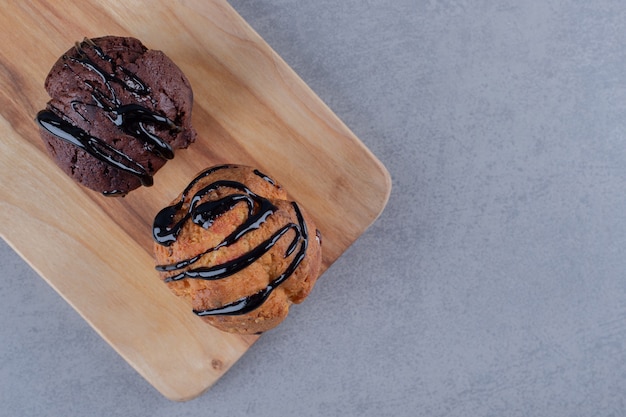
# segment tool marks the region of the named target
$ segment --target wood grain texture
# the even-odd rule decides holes
[[[253,165],[275,178],[311,213],[324,237],[323,270],[329,267],[374,221],[386,204],[392,184],[385,168],[335,115],[225,1],[150,2],[150,8],[142,2],[70,1],[5,3],[0,17],[0,33],[4,42],[0,50],[0,198],[0,234],[123,357],[163,395],[173,400],[186,400],[201,394],[223,375],[256,339],[219,332],[201,321],[157,279],[151,254],[151,225],[154,215],[178,194],[196,173],[209,166],[226,162]],[[156,173],[154,187],[138,189],[124,198],[106,198],[77,185],[57,168],[46,153],[33,117],[48,99],[42,83],[53,62],[75,41],[107,34],[139,37],[149,48],[162,50],[187,74],[194,91],[193,123],[200,135],[197,142]]]

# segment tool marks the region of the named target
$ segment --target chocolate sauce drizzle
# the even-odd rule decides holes
[[[193,268],[193,264],[205,255],[218,249],[233,244],[246,234],[259,228],[277,208],[267,199],[254,193],[242,183],[226,180],[218,180],[197,191],[190,199],[189,207],[180,220],[174,223],[174,218],[182,208],[192,187],[203,178],[220,169],[230,167],[230,165],[223,165],[206,170],[198,175],[184,190],[179,201],[163,209],[156,215],[153,226],[153,234],[155,241],[164,246],[168,246],[175,242],[184,224],[190,220],[198,226],[208,229],[218,217],[243,202],[248,206],[248,217],[234,231],[215,246],[193,257],[173,264],[156,266],[158,271],[181,271],[167,278],[166,283],[189,278],[194,279],[215,280],[224,279],[244,269],[269,251],[288,231],[293,230],[295,234],[284,255],[285,259],[290,256],[297,250],[292,260],[285,270],[271,281],[267,287],[254,294],[242,298],[214,309],[194,311],[198,316],[235,315],[245,314],[259,307],[275,289],[290,277],[303,260],[307,250],[309,237],[307,227],[299,207],[295,202],[291,203],[296,215],[297,223],[288,223],[275,232],[267,239],[246,253],[225,263],[208,267]],[[207,195],[223,187],[234,189],[236,193],[228,195],[217,200],[210,200],[200,203]],[[255,173],[272,184],[275,183],[268,177],[255,170]]]
[[[126,134],[132,136],[143,143],[144,149],[161,158],[171,159],[175,156],[171,146],[148,129],[147,124],[160,125],[173,131],[180,131],[180,127],[168,118],[136,103],[123,104],[117,96],[113,84],[119,85],[138,99],[155,101],[150,97],[151,90],[148,85],[135,74],[117,63],[91,40],[86,38],[82,43],[76,43],[75,47],[78,57],[64,55],[64,59],[82,66],[100,77],[104,90],[91,81],[84,78],[83,83],[91,93],[92,103],[86,103],[76,100],[71,102],[72,109],[84,120],[89,121],[79,110],[80,105],[97,107],[103,110],[111,122]],[[36,119],[40,126],[55,136],[78,147],[97,159],[138,178],[145,187],[153,184],[153,177],[146,168],[126,154],[75,125],[68,116],[58,109],[50,105],[47,110],[43,110],[38,113]],[[88,47],[96,57],[92,59],[86,51]],[[109,195],[124,194],[117,191],[103,193]],[[102,65],[110,66],[110,71],[105,70]]]
[[[267,182],[274,186],[276,186],[276,184],[274,180],[270,177],[259,171],[259,170],[256,169],[252,172],[254,172],[254,174],[260,177]]]

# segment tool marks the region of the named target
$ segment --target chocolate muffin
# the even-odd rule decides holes
[[[321,264],[321,237],[311,217],[295,202],[289,200],[284,189],[268,176],[255,169],[245,166],[223,165],[210,168],[200,173],[171,204],[156,214],[153,228],[155,256],[160,277],[175,294],[186,299],[195,313],[210,324],[224,331],[243,334],[257,334],[275,327],[285,319],[292,304],[302,302],[309,294],[317,280]]]
[[[139,40],[129,37],[104,36],[79,42],[59,58],[50,71],[45,81],[45,87],[51,99],[37,117],[42,138],[50,155],[67,174],[84,186],[107,195],[124,195],[137,187],[153,185],[153,175],[174,155],[174,150],[188,147],[195,139],[196,133],[191,124],[193,93],[189,82],[180,69],[161,51],[147,49]]]

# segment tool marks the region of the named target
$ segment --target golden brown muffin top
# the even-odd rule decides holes
[[[156,216],[154,224],[155,254],[161,276],[174,293],[187,299],[196,314],[220,329],[240,333],[258,333],[273,327],[284,319],[291,304],[300,302],[309,294],[318,275],[321,262],[321,251],[319,235],[313,222],[297,203],[288,200],[285,190],[265,174],[246,166],[223,165],[205,170],[196,177],[171,205],[165,208]]]

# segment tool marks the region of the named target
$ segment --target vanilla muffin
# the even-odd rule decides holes
[[[45,88],[51,98],[44,109],[36,117],[47,151],[59,167],[80,184],[106,195],[122,196],[142,185],[149,186],[153,184],[153,176],[174,154],[174,150],[188,147],[196,139],[196,133],[191,124],[193,93],[189,82],[183,73],[163,52],[146,48],[139,40],[129,37],[107,36],[99,38],[84,39],[62,55],[52,67],[45,81]]]
[[[290,201],[284,189],[268,176],[248,166],[223,165],[210,168],[200,173],[171,204],[157,214],[153,224],[154,252],[160,277],[176,295],[183,297],[188,301],[194,313],[215,327],[225,331],[243,334],[258,334],[275,327],[285,319],[292,303],[301,303],[311,291],[319,275],[321,263],[321,237],[312,219],[296,202]]]

